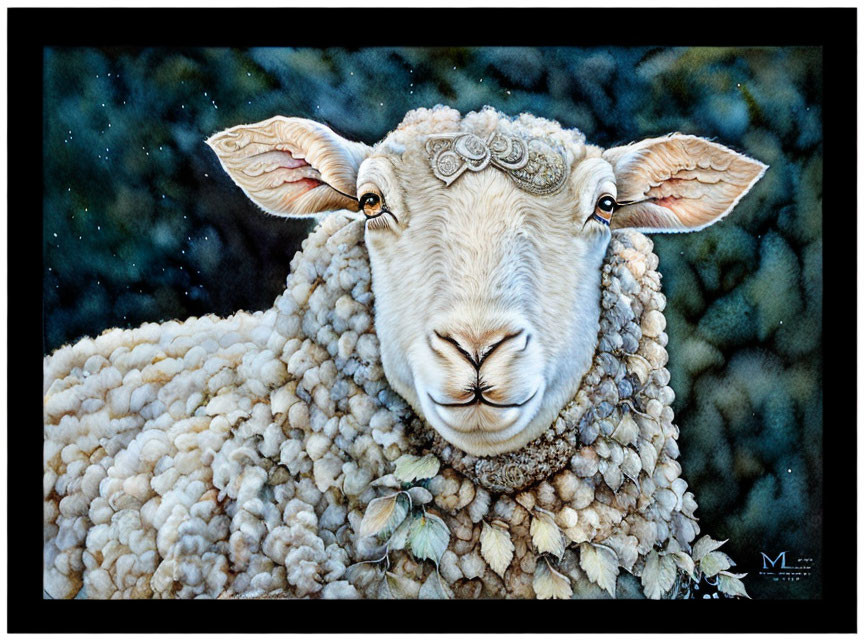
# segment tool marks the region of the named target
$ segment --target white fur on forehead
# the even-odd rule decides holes
[[[386,151],[390,150],[400,154],[409,149],[422,146],[423,138],[429,135],[446,133],[471,132],[481,137],[485,137],[496,129],[508,134],[529,138],[544,138],[574,152],[577,157],[583,155],[585,148],[585,136],[576,129],[565,129],[558,122],[542,118],[526,113],[511,117],[489,106],[477,112],[470,112],[463,117],[458,110],[446,106],[438,105],[432,108],[419,108],[408,112],[396,129],[383,139],[377,148]]]

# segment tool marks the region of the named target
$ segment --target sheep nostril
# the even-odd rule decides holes
[[[466,334],[454,334],[433,330],[434,335],[440,340],[449,344],[454,349],[478,371],[490,356],[506,343],[512,344],[517,352],[522,352],[526,350],[532,337],[524,328],[505,333],[501,331],[489,332],[476,332],[479,337]],[[441,349],[435,348],[430,334],[429,343],[433,350],[440,355],[444,356]],[[524,336],[524,344],[520,349],[514,341]]]
[[[460,353],[464,358],[470,362],[475,369],[479,369],[480,363],[476,355],[471,353],[466,349],[453,337],[447,334],[443,334],[435,330],[434,333],[439,339],[448,343]]]
[[[525,334],[524,328],[505,335],[493,343],[487,346],[482,352],[482,356],[479,361],[480,366],[502,345]],[[518,351],[522,351],[527,347],[527,343],[530,338],[530,334],[528,334],[526,341],[526,345]]]

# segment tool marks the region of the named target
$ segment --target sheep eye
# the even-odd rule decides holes
[[[604,195],[596,202],[595,211],[592,217],[604,224],[608,225],[611,219],[613,213],[617,206],[615,199],[609,195]]]
[[[381,197],[377,194],[372,192],[366,192],[359,200],[360,207],[365,215],[370,218],[376,217],[383,212],[383,205]]]
[[[599,200],[597,204],[598,208],[605,212],[610,213],[614,210],[615,205],[615,201],[612,197],[607,195],[603,197]]]

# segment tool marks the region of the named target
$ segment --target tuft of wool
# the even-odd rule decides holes
[[[363,223],[341,212],[326,216],[293,259],[285,290],[270,310],[112,330],[60,349],[44,359],[44,586],[53,598],[380,597],[597,597],[637,593],[643,585],[652,598],[669,593],[668,576],[693,564],[691,544],[699,530],[694,514],[696,502],[681,476],[667,365],[664,302],[652,241],[633,230],[614,232],[603,267],[601,328],[594,362],[576,395],[546,432],[521,451],[479,460],[452,448],[418,418],[385,381],[374,327],[370,268],[363,240]],[[393,476],[397,458],[431,453],[438,457],[437,473],[410,488],[411,506],[426,513],[410,533],[390,532],[392,540],[358,534],[370,503],[408,486]],[[438,527],[437,515],[450,536],[437,564],[415,556],[420,524]],[[438,538],[423,530],[426,558],[438,552]]]

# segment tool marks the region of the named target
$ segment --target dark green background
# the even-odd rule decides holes
[[[822,428],[821,368],[822,214],[821,49],[811,48],[753,49],[668,49],[644,48],[546,48],[300,50],[294,49],[46,49],[44,72],[44,352],[110,327],[205,314],[267,308],[282,289],[291,258],[311,224],[263,215],[226,178],[204,139],[218,130],[280,114],[318,119],[348,138],[374,143],[396,125],[410,108],[445,103],[464,112],[489,104],[511,115],[525,110],[583,130],[589,141],[605,147],[675,131],[715,138],[770,165],[770,170],[726,220],[696,235],[654,236],[666,290],[670,361],[684,475],[696,494],[703,533],[726,539],[752,597],[809,598],[820,597]],[[801,556],[814,557],[815,573],[796,582],[774,582],[758,575],[764,552],[772,558],[784,550],[791,565]]]

